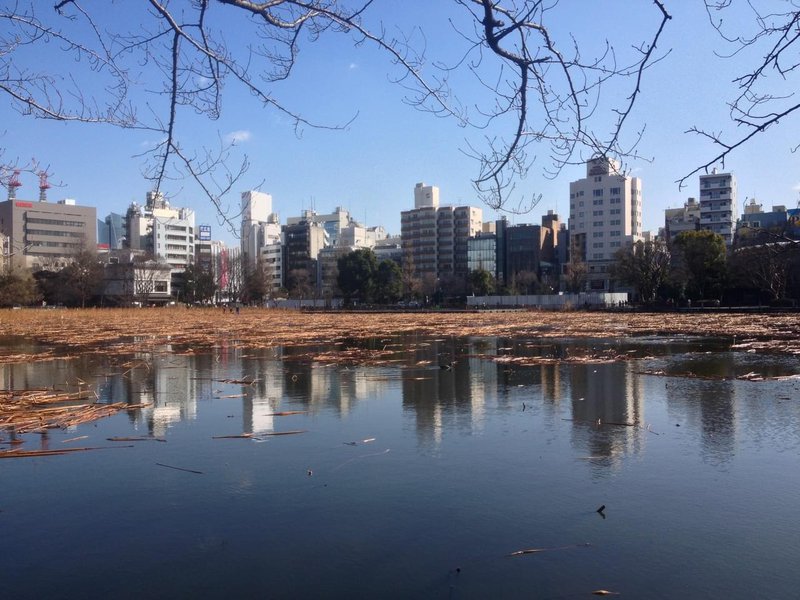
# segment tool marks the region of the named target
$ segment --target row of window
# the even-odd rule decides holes
[[[35,223],[33,224],[55,225],[67,227],[71,227],[84,228],[85,224],[83,221],[74,221],[59,219],[48,219],[36,217],[29,217],[25,220],[28,224]]]
[[[41,235],[46,236],[61,237],[84,238],[85,236],[84,232],[66,231],[57,231],[42,229],[27,229],[27,235]]]

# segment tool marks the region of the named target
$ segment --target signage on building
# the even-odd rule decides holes
[[[208,225],[199,225],[199,241],[211,241],[211,227]]]
[[[795,239],[800,239],[800,208],[796,209],[791,209],[787,210],[787,234]]]
[[[16,207],[25,208],[33,208],[33,202],[16,201],[15,204]]]

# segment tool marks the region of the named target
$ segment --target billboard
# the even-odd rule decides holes
[[[786,232],[788,236],[794,239],[800,239],[800,208],[792,209],[787,210],[787,230]]]
[[[199,241],[211,241],[211,227],[208,225],[199,225]]]

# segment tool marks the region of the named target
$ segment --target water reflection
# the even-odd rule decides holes
[[[567,368],[570,390],[572,417],[575,426],[573,430],[573,445],[586,450],[588,460],[608,459],[611,464],[617,464],[623,455],[637,453],[642,450],[643,439],[642,430],[646,425],[641,377],[634,372],[634,362],[618,362],[609,364],[582,364],[572,365]]]
[[[749,400],[744,416],[738,396],[748,389],[799,386],[800,382],[776,383],[735,381],[735,376],[760,368],[766,376],[800,371],[796,359],[772,359],[728,351],[698,352],[697,346],[684,341],[630,341],[623,347],[620,341],[510,341],[500,337],[432,339],[414,335],[395,342],[398,357],[380,366],[347,366],[316,361],[313,354],[331,349],[277,348],[253,351],[221,347],[209,354],[173,354],[166,348],[121,359],[90,354],[43,361],[0,364],[0,384],[6,389],[31,389],[47,386],[68,391],[93,386],[101,401],[148,405],[128,414],[135,429],[163,438],[176,423],[195,420],[205,404],[241,416],[241,432],[255,435],[275,431],[273,412],[299,410],[345,418],[362,403],[380,400],[399,387],[402,411],[411,419],[419,447],[437,447],[450,436],[482,434],[490,415],[529,410],[555,428],[557,423],[571,421],[571,444],[578,455],[601,467],[618,466],[623,457],[642,453],[652,423],[662,430],[678,426],[697,434],[703,459],[722,466],[736,453],[738,432],[743,426],[799,421],[794,406],[758,406]],[[642,359],[602,363],[567,363],[563,358],[589,349],[600,353],[609,347],[617,353],[633,353]],[[391,347],[385,339],[361,343],[375,349]],[[502,360],[505,356],[539,358],[527,364]],[[645,407],[655,400],[662,407],[648,415]],[[648,371],[662,371],[666,377],[641,374]],[[791,412],[773,418],[769,411]],[[795,431],[788,437],[792,444],[800,435]]]
[[[275,598],[311,597],[492,598],[520,597],[533,588],[540,597],[582,597],[601,587],[635,598],[714,597],[793,597],[800,544],[789,526],[800,485],[795,466],[800,441],[800,380],[754,382],[731,379],[749,371],[786,375],[800,372],[798,358],[755,356],[678,342],[470,339],[412,337],[363,345],[381,359],[374,364],[333,364],[320,358],[332,348],[243,349],[223,346],[208,354],[171,353],[164,349],[121,358],[91,354],[55,360],[0,365],[4,388],[92,386],[103,401],[150,405],[68,431],[25,436],[25,446],[64,448],[68,438],[86,437],[85,445],[110,447],[107,437],[153,433],[170,443],[141,443],[124,449],[5,461],[0,467],[0,519],[9,551],[0,556],[4,590],[10,597],[251,596],[267,588]],[[219,441],[215,435],[278,432],[306,428],[308,435]],[[568,362],[588,350],[632,357],[612,363]],[[549,549],[539,554],[509,558],[509,553],[524,548]],[[594,512],[602,503],[608,507],[606,521]],[[284,418],[270,415],[283,411],[308,411]]]

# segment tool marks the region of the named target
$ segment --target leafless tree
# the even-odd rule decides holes
[[[408,91],[408,103],[441,116],[455,118],[460,125],[486,130],[484,141],[468,144],[465,151],[478,162],[475,189],[489,206],[508,209],[517,179],[525,176],[535,158],[532,144],[547,144],[549,158],[544,170],[555,176],[564,165],[585,160],[584,153],[634,157],[639,131],[629,140],[622,132],[640,94],[644,71],[659,59],[655,48],[670,17],[662,0],[652,0],[654,19],[642,43],[620,39],[620,46],[633,46],[633,56],[626,62],[609,42],[598,56],[583,56],[579,41],[570,36],[568,19],[549,18],[558,6],[558,0],[453,0],[453,28],[465,51],[451,66],[425,54],[423,44],[410,32],[395,35],[373,15],[372,0],[143,0],[125,5],[135,16],[130,22],[116,18],[114,10],[74,0],[19,0],[0,8],[0,91],[23,116],[86,123],[101,123],[150,132],[157,140],[146,153],[146,173],[159,191],[168,180],[191,177],[223,214],[223,196],[234,187],[248,167],[247,157],[234,161],[231,146],[222,142],[214,149],[188,147],[182,140],[191,113],[215,120],[220,116],[225,86],[243,88],[265,107],[281,113],[299,130],[305,127],[343,128],[348,123],[319,124],[280,102],[273,85],[291,76],[302,43],[314,42],[324,35],[346,35],[354,44],[374,47],[392,63],[392,77]],[[487,103],[462,102],[451,84],[453,73],[466,70],[479,79],[489,94]],[[613,108],[609,122],[596,124],[601,89],[612,81],[626,82],[623,105]],[[40,58],[44,49],[70,54],[75,59],[68,74],[47,71],[48,60]],[[538,199],[534,196],[516,207],[529,209]],[[494,134],[500,126],[508,135]]]
[[[797,88],[800,69],[800,8],[795,0],[783,3],[783,10],[769,12],[760,7],[758,2],[749,1],[745,4],[751,13],[751,20],[736,18],[726,19],[734,4],[734,0],[705,0],[706,11],[710,22],[726,45],[724,56],[739,60],[744,66],[740,74],[733,81],[736,92],[728,103],[730,119],[735,126],[734,132],[730,134],[695,126],[688,130],[711,142],[716,150],[712,158],[677,181],[681,186],[692,176],[717,164],[724,165],[728,156],[757,136],[800,113],[800,103],[794,92]],[[793,153],[800,148],[800,140],[796,140],[796,145],[790,149]]]
[[[544,168],[547,175],[555,177],[565,165],[586,160],[585,153],[622,158],[635,156],[641,132],[626,146],[624,141],[623,128],[641,92],[641,83],[645,70],[658,60],[656,46],[667,23],[671,17],[660,0],[653,0],[655,19],[646,41],[633,44],[634,55],[628,63],[620,63],[614,46],[608,42],[599,56],[582,54],[579,42],[570,34],[555,30],[551,25],[550,13],[558,9],[559,2],[533,1],[455,0],[472,14],[475,29],[462,35],[472,43],[468,54],[462,58],[493,94],[493,107],[479,111],[487,126],[496,120],[508,120],[510,135],[498,137],[488,134],[481,146],[469,148],[468,154],[477,160],[480,168],[474,183],[483,200],[492,208],[511,208],[507,202],[518,179],[525,176],[535,156],[530,154],[531,144],[544,142],[549,145],[549,162]],[[613,118],[596,132],[593,118],[599,105],[602,87],[614,80],[630,81],[622,106],[611,107]],[[540,198],[535,196],[517,207],[524,211],[532,208]]]

